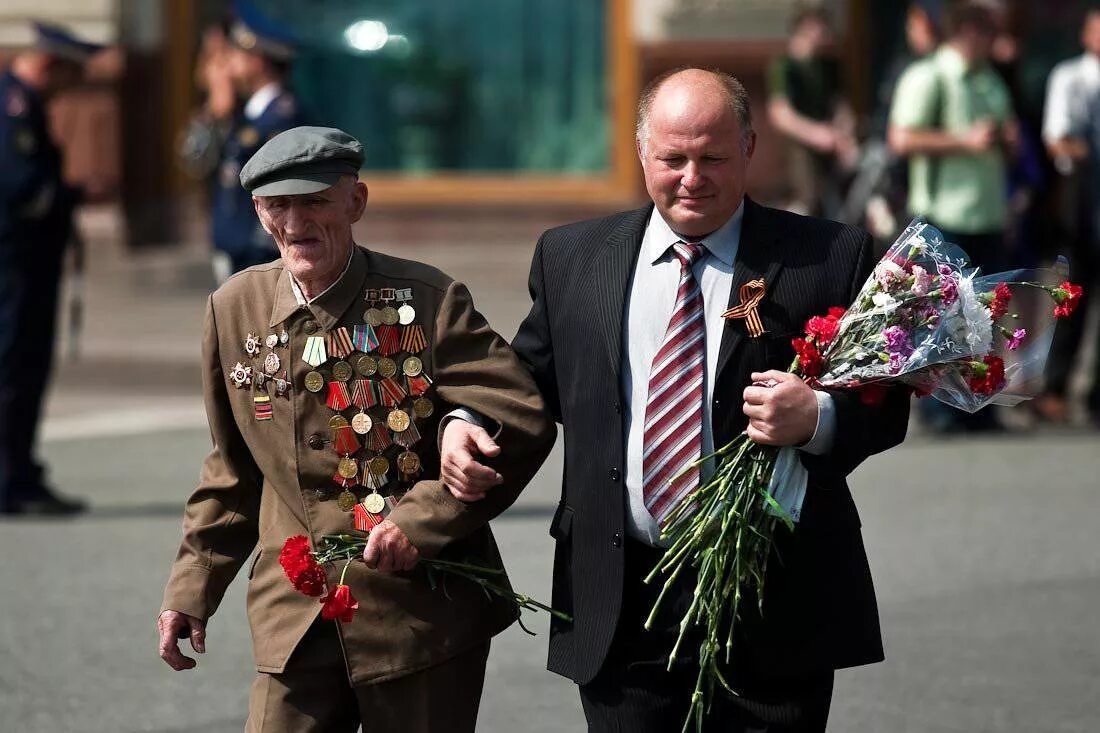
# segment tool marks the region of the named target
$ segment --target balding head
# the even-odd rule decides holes
[[[730,111],[736,118],[743,134],[743,142],[747,142],[753,131],[748,95],[742,83],[736,78],[724,72],[688,67],[667,72],[653,79],[642,92],[637,110],[636,137],[640,148],[645,146],[654,107],[659,107],[662,112],[687,112],[694,109],[697,113],[714,116],[720,114],[723,109]]]
[[[637,149],[643,168],[647,189],[659,212],[672,229],[686,239],[702,238],[723,226],[736,211],[744,197],[748,164],[755,147],[747,96],[742,85],[730,75],[693,68],[676,71],[659,78],[647,87],[640,101],[637,134]]]

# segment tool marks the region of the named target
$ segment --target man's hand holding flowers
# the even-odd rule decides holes
[[[753,385],[746,388],[743,394],[744,401],[743,413],[750,418],[746,433],[756,443],[779,447],[801,445],[811,440],[816,429],[818,418],[818,402],[813,390],[796,374],[771,370],[766,372],[752,374]]]

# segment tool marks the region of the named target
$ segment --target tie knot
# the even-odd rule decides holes
[[[691,243],[680,241],[673,245],[674,254],[680,261],[683,266],[690,267],[706,252],[705,246],[700,242],[691,242]]]

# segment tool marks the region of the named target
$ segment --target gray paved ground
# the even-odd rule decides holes
[[[252,669],[241,587],[235,584],[211,626],[207,654],[196,671],[174,674],[156,657],[153,618],[179,533],[179,513],[208,443],[197,403],[193,353],[206,278],[198,255],[154,253],[126,263],[108,257],[94,264],[89,283],[89,336],[83,362],[64,362],[50,404],[44,448],[58,486],[92,499],[94,514],[73,522],[0,522],[0,731],[212,731],[240,731]],[[1095,626],[1100,602],[1100,549],[1095,531],[1100,453],[1096,433],[1046,432],[989,441],[934,442],[919,438],[860,469],[852,480],[879,594],[888,658],[886,664],[839,673],[830,730],[858,733],[1100,731],[1100,639]],[[536,619],[537,639],[513,629],[495,641],[479,727],[489,733],[579,731],[583,724],[573,686],[545,671],[545,619]],[[514,247],[423,247],[414,253],[469,281],[490,319],[509,336],[522,316],[528,243]],[[551,542],[545,531],[558,489],[560,456],[556,454],[513,510],[494,525],[515,586],[548,598]]]

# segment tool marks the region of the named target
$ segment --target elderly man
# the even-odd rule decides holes
[[[250,697],[248,731],[355,731],[362,722],[369,731],[474,731],[490,638],[514,621],[514,607],[488,598],[472,583],[450,582],[445,595],[414,568],[419,557],[441,556],[486,565],[501,563],[487,522],[511,503],[547,454],[555,432],[530,375],[473,306],[468,288],[429,266],[356,247],[351,234],[367,203],[367,187],[357,179],[363,151],[356,139],[336,129],[299,127],[278,135],[263,146],[241,171],[241,183],[251,192],[260,221],[276,242],[283,259],[238,273],[209,298],[204,337],[204,395],[214,445],[185,511],[183,540],[166,589],[159,624],[161,657],[176,671],[196,666],[177,646],[177,637],[189,637],[196,652],[205,652],[205,630],[229,583],[255,549],[248,571],[248,609],[258,673]],[[438,480],[439,459],[433,438],[442,408],[449,404],[469,405],[501,426],[497,440],[510,454],[496,466],[509,479],[488,501],[468,505],[453,498]],[[286,538],[302,534],[315,544],[322,536],[353,529],[371,529],[364,563],[352,563],[344,580],[360,604],[352,622],[319,620],[320,603],[294,590],[277,561]],[[342,568],[328,568],[330,588]]]
[[[84,65],[101,47],[79,41],[61,28],[37,23],[35,46],[18,54],[0,77],[0,368],[5,376],[0,382],[0,514],[33,514],[72,515],[85,509],[84,502],[60,496],[49,488],[43,467],[34,457],[34,444],[54,351],[54,337],[64,250],[72,233],[74,209],[81,195],[63,180],[62,155],[50,132],[46,105],[52,97],[82,81]]]
[[[552,414],[564,427],[566,459],[562,498],[549,531],[556,541],[553,605],[573,615],[572,622],[552,621],[548,668],[577,682],[590,731],[661,732],[681,729],[694,687],[698,664],[685,650],[671,672],[665,671],[680,617],[690,602],[694,579],[682,576],[652,630],[642,628],[660,588],[642,583],[661,555],[660,521],[674,505],[665,493],[684,488],[680,480],[654,481],[651,476],[679,477],[696,461],[744,431],[767,446],[798,446],[810,479],[798,528],[777,536],[763,615],[744,609],[728,679],[743,695],[717,697],[705,728],[730,732],[825,731],[835,669],[880,661],[883,657],[874,593],[847,476],[864,458],[901,442],[907,426],[907,399],[894,393],[879,407],[867,407],[851,394],[817,391],[785,371],[794,356],[790,342],[810,316],[852,301],[873,265],[870,236],[852,227],[763,207],[745,196],[746,173],[755,145],[746,91],[736,78],[691,68],[660,77],[641,95],[636,144],[652,204],[637,210],[550,230],[538,242],[529,279],[533,304],[512,345],[531,371]],[[486,436],[482,427],[454,418],[444,428],[443,478],[455,495],[474,504],[489,500],[514,477],[480,465],[467,465]],[[724,310],[739,303],[740,286],[761,277],[767,291],[757,310],[765,332],[750,331],[743,320],[722,320]],[[751,385],[775,379],[773,388]],[[659,360],[675,366],[655,369]]]

